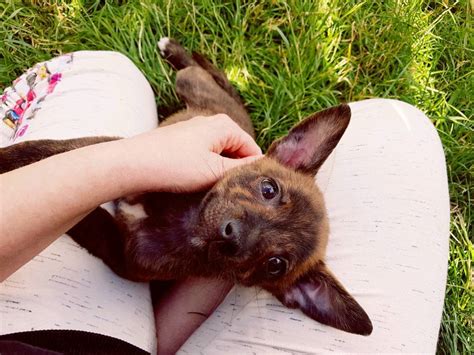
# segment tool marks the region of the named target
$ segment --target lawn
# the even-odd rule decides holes
[[[158,1],[70,1],[36,0],[32,1],[4,1],[0,3],[0,87],[6,86],[32,64],[58,54],[81,49],[106,49],[119,51],[130,57],[145,74],[155,90],[161,114],[167,114],[169,107],[176,107],[178,101],[173,92],[173,79],[170,71],[158,57],[156,42],[163,35],[179,39],[186,47],[203,52],[223,68],[241,93],[249,108],[258,133],[258,142],[264,147],[307,114],[343,101],[353,101],[374,97],[398,98],[415,105],[428,115],[437,128],[442,140],[448,164],[451,202],[451,228],[449,274],[442,326],[438,346],[438,353],[473,353],[473,293],[472,276],[473,242],[474,112],[474,32],[473,9],[467,0],[459,1],[439,0],[429,1],[413,0],[357,1],[353,0],[243,1],[180,0]]]

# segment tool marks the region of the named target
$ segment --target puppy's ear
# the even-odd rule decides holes
[[[343,104],[314,114],[310,116],[295,126],[289,131],[288,135],[273,142],[267,152],[267,156],[274,158],[282,164],[297,171],[314,175],[335,147],[341,138],[349,123],[351,115],[350,106]]]
[[[271,292],[286,306],[290,308],[300,308],[306,315],[319,322],[347,332],[363,335],[370,335],[373,329],[372,324],[367,314],[362,308],[329,271],[322,261],[318,265],[304,275],[285,291],[281,292],[273,290]]]

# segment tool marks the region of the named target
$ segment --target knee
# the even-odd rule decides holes
[[[381,132],[386,135],[391,132],[408,137],[420,139],[423,141],[428,141],[437,142],[434,144],[440,144],[440,139],[434,126],[430,119],[421,110],[414,106],[403,101],[393,99],[375,98],[352,103],[350,104],[352,112],[353,121],[359,120],[364,121],[368,125],[378,127]]]
[[[71,72],[65,76],[63,85],[64,91],[62,97],[71,97],[71,100],[77,101],[80,93],[81,101],[88,102],[95,111],[101,110],[103,116],[123,117],[124,122],[128,122],[128,118],[132,116],[142,117],[142,126],[147,128],[156,126],[157,117],[154,93],[148,81],[132,60],[122,53],[111,51],[78,51],[73,53],[72,66]],[[127,129],[127,136],[136,132]]]
[[[105,74],[113,85],[131,83],[140,83],[143,85],[147,85],[148,83],[142,73],[129,57],[119,52],[113,51],[78,51],[73,53],[73,62],[75,63],[77,71],[83,74],[90,74],[96,77],[100,77]]]
[[[137,66],[132,60],[132,59],[124,54],[116,51],[109,51],[105,53],[109,56],[110,65],[112,66],[116,66],[118,68],[122,68],[125,70],[131,71],[135,72],[137,76],[139,76],[144,79],[145,78],[141,71]]]
[[[396,116],[403,120],[406,119],[410,120],[415,119],[422,119],[426,121],[430,122],[429,118],[418,108],[404,101],[399,100],[395,99],[383,98],[373,98],[351,103],[350,105],[355,111],[366,110],[378,110],[380,113],[380,119],[383,119],[384,115],[383,114],[391,113],[395,113]]]
[[[123,53],[116,51],[89,51],[90,55],[96,57],[101,57],[103,61],[107,62],[110,66],[110,68],[131,68],[138,69],[131,59]]]

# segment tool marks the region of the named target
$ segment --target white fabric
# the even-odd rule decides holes
[[[48,139],[65,139],[88,136],[98,136],[102,135],[128,137],[151,129],[157,126],[157,116],[153,92],[143,75],[127,57],[115,52],[107,52],[82,51],[73,53],[73,60],[69,67],[65,68],[61,79],[51,94],[47,95],[34,116],[30,121],[28,130],[25,135],[15,140],[15,144],[25,140]],[[11,132],[4,125],[0,124],[1,130],[1,146],[11,144]]]
[[[445,162],[441,144],[435,129],[427,117],[417,109],[403,102],[383,99],[372,99],[351,104],[352,118],[349,127],[333,153],[318,173],[317,182],[325,196],[331,228],[326,262],[342,283],[364,308],[373,322],[374,332],[367,337],[346,333],[315,322],[298,311],[285,308],[264,290],[235,287],[216,311],[193,335],[181,349],[180,353],[231,354],[359,353],[435,353],[442,311],[447,271],[449,224],[449,200]]]
[[[340,143],[318,174],[317,181],[325,196],[330,220],[331,232],[327,254],[327,263],[334,273],[368,313],[374,325],[373,335],[366,337],[353,335],[319,324],[297,311],[286,308],[264,291],[251,288],[235,287],[216,311],[193,335],[181,349],[181,353],[232,354],[269,353],[273,354],[342,352],[386,353],[397,352],[434,353],[440,324],[446,278],[449,228],[449,205],[445,162],[441,144],[434,128],[425,115],[415,108],[399,101],[376,99],[351,104],[353,114],[351,123]],[[50,96],[43,102],[25,136],[18,139],[67,138],[91,135],[128,136],[154,128],[157,121],[155,104],[152,91],[140,72],[124,56],[109,52],[79,52],[74,54],[74,62]],[[53,249],[71,241],[63,237],[0,286],[0,304],[5,310],[5,285],[10,285],[10,296],[15,295],[15,282],[32,282],[37,287],[47,288],[51,298],[62,297],[43,274],[41,261],[53,257],[64,263]],[[136,291],[137,297],[149,297],[146,286],[123,280],[112,274],[102,263],[82,250],[70,270],[80,270],[79,265],[92,265],[102,283],[94,285],[88,290],[94,298],[95,288],[109,287],[108,279]],[[58,316],[60,326],[64,326],[72,314],[59,308],[43,313]],[[129,316],[126,309],[113,309],[118,320]],[[8,132],[4,126],[1,131],[3,145],[7,144]],[[73,271],[59,268],[54,274],[67,275]],[[138,344],[132,338],[131,343],[147,349],[150,345]],[[11,319],[0,324],[18,323]],[[28,321],[29,313],[21,315]],[[114,328],[108,334],[114,336]]]

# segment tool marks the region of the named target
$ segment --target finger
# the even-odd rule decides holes
[[[228,152],[226,151],[232,152],[235,156],[239,157],[260,156],[263,154],[261,149],[250,135],[245,132],[241,132],[240,136],[234,137],[238,139],[230,139],[230,143],[228,148],[226,147],[223,151]]]
[[[234,121],[230,117],[225,114],[217,114],[217,115],[206,117],[211,121],[214,126],[213,136],[217,139],[212,146],[212,151],[219,154],[223,152],[239,157],[243,157],[262,154],[262,152],[252,137],[246,132]]]
[[[234,123],[227,129],[223,130],[220,137],[219,144],[219,148],[220,152],[230,153],[234,156],[240,157],[244,157],[256,155],[262,155],[261,149],[250,135],[239,127],[238,125]]]
[[[224,158],[223,156],[222,161],[223,173],[233,168],[244,165],[252,163],[262,158],[264,156],[262,155],[256,156],[255,154],[254,156],[249,156],[244,158],[238,159]]]

